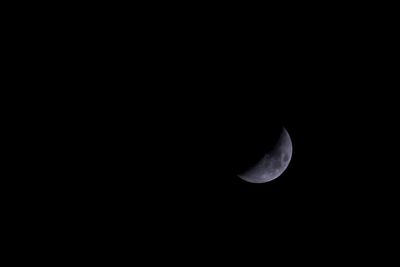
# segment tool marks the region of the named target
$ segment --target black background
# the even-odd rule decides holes
[[[395,99],[390,91],[393,87],[388,78],[393,72],[389,47],[393,42],[381,27],[375,32],[373,24],[339,23],[337,19],[323,20],[323,14],[314,18],[296,17],[291,20],[261,16],[243,19],[233,14],[234,19],[223,19],[218,12],[211,17],[174,16],[151,13],[143,16],[114,16],[77,24],[75,30],[65,30],[72,25],[57,25],[50,36],[51,42],[38,42],[38,47],[51,56],[34,67],[45,77],[42,87],[59,88],[57,93],[43,92],[43,99],[51,99],[36,119],[51,129],[43,136],[52,143],[48,156],[46,175],[57,179],[44,179],[38,184],[48,191],[42,202],[48,203],[50,193],[53,219],[67,224],[66,232],[101,244],[108,239],[122,239],[119,244],[138,241],[144,249],[164,248],[178,244],[177,249],[190,250],[192,244],[206,242],[208,250],[220,253],[219,246],[253,253],[303,247],[310,242],[313,248],[324,251],[323,243],[342,242],[341,250],[352,252],[351,247],[385,235],[385,229],[394,224],[396,196],[395,178],[391,172],[395,142]],[[286,127],[292,139],[294,152],[290,166],[280,178],[266,184],[251,184],[239,179],[236,174],[251,160],[261,155],[281,127]],[[37,83],[38,75],[31,75],[30,82]],[[37,31],[33,39],[43,40]],[[61,150],[62,158],[56,156]]]

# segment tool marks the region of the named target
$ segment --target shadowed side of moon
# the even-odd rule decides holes
[[[292,156],[292,144],[291,139],[286,129],[283,129],[278,140],[272,150],[263,156],[254,166],[238,175],[242,179],[248,182],[253,183],[263,183],[271,181],[277,178],[285,171],[289,164]]]

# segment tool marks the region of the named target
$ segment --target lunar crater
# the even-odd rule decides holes
[[[275,147],[264,156],[258,163],[248,170],[238,176],[244,180],[253,183],[262,183],[266,182],[271,181],[279,177],[287,168],[290,162],[292,155],[292,143],[289,134],[284,127],[279,139],[276,143]]]

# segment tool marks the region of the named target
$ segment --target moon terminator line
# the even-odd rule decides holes
[[[271,181],[279,177],[287,168],[291,160],[293,148],[291,139],[286,129],[284,127],[278,140],[273,149],[263,156],[260,161],[248,170],[238,175],[242,179],[248,182],[253,183],[263,183]]]

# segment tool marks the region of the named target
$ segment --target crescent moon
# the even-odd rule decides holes
[[[263,183],[271,181],[279,177],[287,168],[291,160],[293,148],[291,139],[286,129],[284,127],[280,136],[273,149],[263,156],[260,161],[251,168],[243,173],[237,175],[242,179],[251,183]]]

